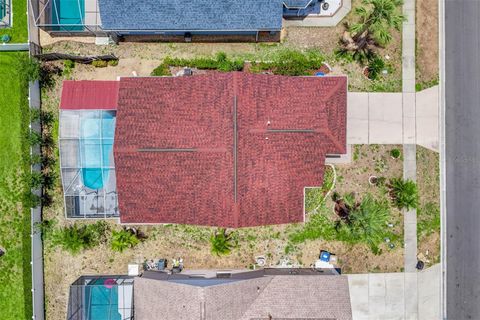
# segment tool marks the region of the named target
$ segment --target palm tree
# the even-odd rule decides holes
[[[399,7],[403,4],[403,0],[362,0],[362,6],[356,8],[355,12],[359,18],[359,21],[348,26],[348,32],[345,32],[341,40],[343,47],[338,54],[345,54],[352,53],[355,60],[363,62],[374,57],[375,50],[377,46],[384,46],[392,40],[391,29],[401,30],[402,22],[406,20],[405,16],[399,13]]]
[[[219,256],[222,255],[226,255],[230,254],[231,251],[235,245],[233,244],[234,240],[232,236],[232,233],[227,233],[226,229],[222,228],[223,229],[218,229],[215,233],[211,235],[210,240],[211,246],[211,250],[212,254]]]
[[[405,209],[409,210],[413,208],[417,208],[418,202],[418,195],[416,183],[411,180],[404,180],[401,178],[395,178],[390,180],[390,190],[392,199],[395,205],[399,209]]]
[[[119,231],[113,231],[112,233],[111,244],[111,249],[115,251],[122,252],[126,249],[129,248],[135,247],[140,241],[135,234],[131,232],[128,230],[123,229]]]
[[[342,233],[342,238],[353,243],[363,242],[368,244],[372,248],[376,248],[383,240],[387,232],[385,228],[389,215],[388,203],[374,199],[370,194],[366,194],[360,203],[358,203],[353,207],[349,213],[349,221],[341,220],[337,225],[337,232]]]

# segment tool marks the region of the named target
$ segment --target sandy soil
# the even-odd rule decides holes
[[[434,81],[438,78],[439,70],[439,65],[438,34],[439,30],[438,25],[438,0],[416,0],[416,27],[417,51],[416,56],[417,74],[416,72],[417,83]]]

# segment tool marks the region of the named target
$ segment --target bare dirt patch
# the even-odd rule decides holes
[[[439,49],[438,36],[439,32],[438,9],[438,0],[418,0],[416,3],[416,37],[417,41],[416,56],[416,63],[417,71],[416,73],[417,83],[425,83],[434,82],[438,79],[439,69]]]

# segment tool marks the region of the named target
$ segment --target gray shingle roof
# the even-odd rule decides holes
[[[220,1],[206,0],[194,0],[190,1],[180,0],[99,0],[100,12],[103,30],[127,30],[131,31],[140,30],[185,31],[237,31],[280,30],[282,23],[282,0],[224,0]]]
[[[348,283],[348,278],[344,276],[316,275],[266,275],[261,277],[203,287],[147,278],[136,278],[134,286],[135,319],[146,320],[159,316],[163,319],[192,320],[236,320],[269,319],[269,315],[274,319],[319,319],[352,320],[352,315]]]

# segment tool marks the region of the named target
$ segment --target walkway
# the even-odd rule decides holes
[[[402,101],[403,117],[403,143],[404,171],[403,175],[404,179],[416,181],[416,159],[417,125],[416,121],[417,115],[416,109],[415,66],[415,0],[404,0],[403,10],[406,20],[403,24],[402,37],[402,89],[403,97]],[[419,318],[418,283],[418,276],[416,268],[417,254],[417,220],[416,209],[404,210],[404,268],[405,272],[404,281],[405,298],[404,303],[405,318],[415,320]],[[438,110],[438,98],[435,102],[435,108]],[[436,116],[438,122],[438,111]],[[436,144],[438,150],[438,139]],[[438,128],[437,130],[437,140],[438,138]]]
[[[438,85],[420,92],[412,93],[382,93],[348,92],[347,125],[347,144],[417,144],[438,152],[439,139],[438,122],[439,111],[438,104]]]

